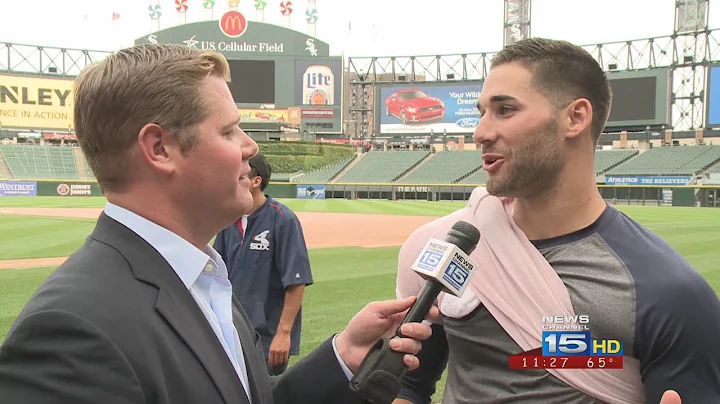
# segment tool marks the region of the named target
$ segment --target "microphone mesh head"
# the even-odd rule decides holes
[[[453,225],[452,229],[453,229],[465,235],[471,240],[473,245],[478,244],[480,237],[480,233],[478,229],[473,225],[465,221],[458,221]]]

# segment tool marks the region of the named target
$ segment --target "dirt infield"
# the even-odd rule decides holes
[[[380,247],[401,245],[414,229],[434,219],[427,216],[394,216],[388,215],[300,212],[296,213],[302,224],[308,248],[357,247]],[[96,219],[102,210],[97,208],[6,208],[0,210],[0,214],[27,215],[54,217],[89,218]],[[9,260],[0,260],[0,269],[41,267],[46,266],[59,266],[67,257],[52,258]]]

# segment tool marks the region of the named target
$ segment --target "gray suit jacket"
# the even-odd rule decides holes
[[[211,404],[215,403],[248,404],[245,391],[215,334],[191,295],[172,269],[156,250],[123,225],[103,214],[86,243],[49,277],[32,297],[12,326],[0,350],[0,401],[4,404],[131,404]],[[250,381],[252,404],[327,403],[363,403],[349,390],[349,383],[333,352],[330,338],[280,377],[268,377],[258,335],[252,330],[248,316],[234,299],[234,322],[239,334]]]

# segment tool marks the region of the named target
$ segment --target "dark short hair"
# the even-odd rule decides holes
[[[504,64],[516,62],[527,68],[533,74],[533,86],[544,95],[557,107],[567,104],[579,98],[586,98],[592,106],[593,114],[591,125],[591,133],[596,144],[606,124],[610,111],[612,99],[612,91],[606,74],[593,56],[581,47],[566,41],[541,38],[530,38],[519,41],[507,46],[495,55],[491,63],[491,69]]]
[[[249,160],[249,164],[252,170],[253,176],[260,176],[261,180],[261,189],[263,192],[266,188],[270,180],[272,174],[272,170],[271,166],[264,155],[258,153]]]

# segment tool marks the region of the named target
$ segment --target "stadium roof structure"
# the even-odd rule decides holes
[[[664,68],[669,69],[672,81],[671,108],[671,127],[675,130],[688,130],[703,127],[705,115],[704,95],[707,82],[707,71],[710,65],[720,61],[720,29],[678,33],[666,36],[587,45],[581,46],[593,55],[606,72],[629,72]],[[456,54],[371,57],[350,57],[348,63],[349,77],[350,119],[359,122],[369,122],[373,120],[374,106],[374,91],[383,86],[419,83],[423,84],[477,82],[484,80],[488,73],[491,60],[497,51],[489,52]],[[368,137],[374,129],[359,124],[354,135],[358,137]]]

